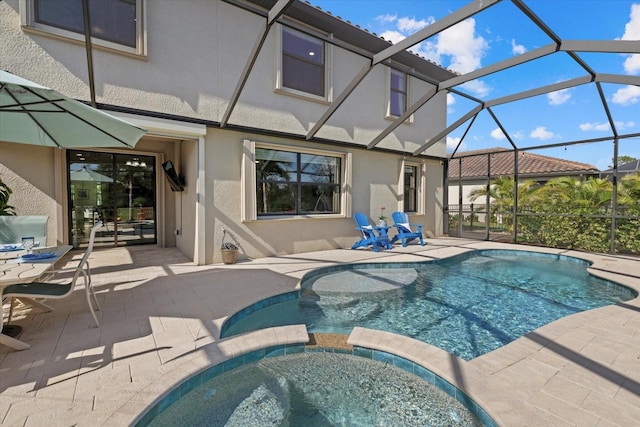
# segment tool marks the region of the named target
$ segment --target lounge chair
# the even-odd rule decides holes
[[[74,290],[76,282],[81,275],[83,279],[85,292],[90,311],[97,327],[99,327],[99,323],[94,310],[93,302],[99,311],[100,307],[92,286],[88,258],[93,249],[96,231],[103,224],[100,221],[93,226],[90,235],[89,244],[76,268],[50,271],[51,274],[74,272],[71,282],[65,283],[33,282],[21,284],[17,284],[6,287],[2,295],[3,298],[12,298],[11,303],[8,321],[10,323],[13,312],[13,305],[15,298],[19,298],[24,302],[31,302],[36,306],[51,312],[52,308],[38,301],[33,300],[36,298],[51,299],[60,299],[69,296]]]
[[[395,243],[398,239],[402,242],[402,246],[405,247],[410,242],[415,239],[419,239],[420,245],[425,246],[422,233],[422,225],[418,224],[410,224],[409,219],[407,214],[403,212],[394,212],[392,215],[393,222],[398,234],[391,239],[391,243]],[[415,231],[411,230],[413,226],[417,230]]]
[[[354,219],[357,224],[356,229],[360,231],[362,238],[353,245],[351,249],[356,249],[360,247],[365,247],[372,246],[374,251],[378,252],[379,246],[387,249],[391,249],[391,243],[385,229],[377,228],[369,224],[367,217],[361,213],[354,213]],[[376,228],[380,233],[376,233]]]

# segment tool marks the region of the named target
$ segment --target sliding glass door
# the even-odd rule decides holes
[[[87,246],[90,229],[99,219],[103,224],[96,237],[96,245],[111,245],[115,246],[156,243],[157,230],[156,221],[156,170],[155,157],[135,154],[105,153],[89,151],[68,150],[67,154],[69,193],[69,220],[70,240],[75,247]]]

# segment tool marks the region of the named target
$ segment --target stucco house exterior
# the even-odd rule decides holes
[[[48,215],[48,244],[69,243],[82,246],[87,225],[101,218],[106,224],[99,243],[103,245],[148,244],[175,246],[200,265],[220,262],[223,237],[239,244],[241,259],[336,248],[349,248],[357,238],[352,213],[363,212],[373,220],[384,206],[387,213],[404,209],[432,235],[443,234],[443,161],[446,157],[444,139],[433,143],[418,156],[411,155],[446,126],[446,93],[437,94],[389,132],[384,131],[438,82],[453,78],[455,74],[405,50],[379,58],[392,44],[305,2],[267,0],[105,1],[90,12],[91,42],[87,47],[82,12],[69,1],[9,0],[0,2],[0,68],[95,106],[148,130],[133,150],[99,149],[70,150],[0,142],[0,178],[14,190],[11,201],[19,215]],[[184,191],[173,191],[163,173],[163,164],[170,160],[184,180]],[[82,181],[72,178],[83,168],[107,177]]]

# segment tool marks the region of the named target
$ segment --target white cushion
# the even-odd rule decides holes
[[[412,232],[409,223],[400,223],[396,224],[400,230],[401,230],[404,232],[410,233]]]

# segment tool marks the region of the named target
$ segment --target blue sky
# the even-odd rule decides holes
[[[503,1],[414,47],[412,51],[447,68],[464,74],[551,43],[551,39],[508,0]],[[612,136],[611,130],[595,84],[589,84],[493,107],[495,115],[519,147],[531,147]],[[525,0],[526,5],[562,40],[640,40],[640,0]],[[466,0],[310,0],[311,4],[342,18],[392,42],[397,42],[470,3]],[[560,52],[466,84],[459,90],[485,101],[588,75],[565,52]],[[640,133],[640,87],[603,83],[602,90],[620,135]],[[613,143],[609,141],[535,150],[536,153],[583,162],[605,169],[611,165]],[[478,115],[458,151],[511,146],[487,110]],[[597,73],[639,76],[640,72],[640,55],[589,53],[579,52],[578,56]],[[449,95],[448,126],[479,104],[458,95]],[[620,139],[619,154],[640,158],[640,138]],[[453,150],[468,127],[468,121],[447,137],[448,151]]]

